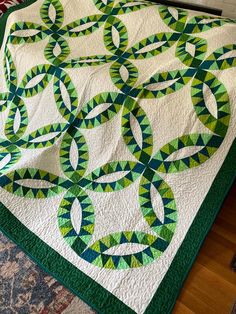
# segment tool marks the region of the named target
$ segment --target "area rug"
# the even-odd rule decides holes
[[[0,20],[2,46],[0,60],[0,78],[1,124],[0,229],[46,271],[57,279],[99,313],[170,313],[183,283],[205,237],[211,226],[236,175],[236,21],[158,5],[148,1],[82,0],[38,0],[24,3],[8,16],[4,15]]]
[[[39,314],[66,314],[69,310],[72,314],[74,307],[73,305],[76,301],[77,309],[82,314],[94,313],[88,307],[54,279],[44,272],[36,265],[13,243],[0,232],[0,284],[1,288],[0,297],[0,312],[3,314],[22,313]]]

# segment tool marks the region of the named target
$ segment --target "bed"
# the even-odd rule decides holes
[[[234,181],[236,172],[235,124],[236,120],[236,20],[215,16],[208,7],[204,13],[164,5],[153,2],[124,0],[34,1],[30,0],[11,9],[11,14],[5,14],[0,20],[1,33],[0,90],[1,111],[0,230],[21,247],[36,263],[99,313],[170,313],[173,309],[177,296],[197,254],[220,209],[222,203]]]

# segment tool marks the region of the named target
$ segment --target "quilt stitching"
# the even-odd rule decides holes
[[[112,269],[125,269],[145,266],[158,259],[167,248],[174,234],[177,221],[177,208],[171,187],[163,180],[161,173],[175,173],[200,166],[215,154],[222,143],[227,132],[230,120],[230,102],[226,88],[210,70],[223,70],[236,66],[236,57],[223,57],[236,48],[234,44],[221,47],[207,57],[207,41],[194,35],[235,21],[218,17],[198,16],[187,21],[188,12],[177,8],[177,19],[166,6],[156,6],[161,18],[171,31],[163,33],[153,34],[128,49],[128,32],[126,26],[119,18],[119,14],[126,14],[143,9],[154,4],[144,1],[121,0],[118,4],[111,0],[105,3],[100,0],[93,0],[95,6],[102,13],[82,18],[63,27],[64,11],[60,0],[44,0],[40,12],[43,26],[32,22],[18,22],[11,26],[5,49],[4,69],[8,91],[0,94],[1,111],[9,110],[4,129],[5,137],[1,139],[1,158],[7,160],[1,170],[0,186],[9,192],[22,197],[40,199],[65,193],[58,210],[58,225],[62,236],[68,244],[80,257],[96,266]],[[190,82],[192,103],[198,119],[211,133],[184,134],[168,143],[156,152],[153,152],[153,136],[151,124],[144,110],[139,104],[139,99],[147,99],[160,98],[178,91]],[[92,243],[91,239],[94,232],[96,212],[86,190],[91,190],[99,193],[106,192],[112,193],[126,188],[140,178],[138,195],[141,213],[154,234],[129,230],[110,234]],[[85,175],[89,159],[89,148],[80,129],[92,129],[113,119],[121,111],[121,133],[125,144],[136,161],[124,160],[110,162]],[[78,104],[77,90],[66,69],[109,64],[110,79],[119,91],[100,93],[94,97],[77,112]],[[31,97],[43,92],[53,80],[55,104],[60,114],[67,122],[47,125],[27,135],[28,115],[24,99]],[[9,171],[20,159],[22,149],[34,149],[52,146],[60,138],[62,138],[59,157],[64,178],[37,168],[25,168]],[[42,64],[32,68],[25,75],[20,83],[17,78],[17,71],[9,47],[10,45],[31,44],[49,38],[43,54],[50,64]],[[131,61],[151,58],[164,52],[176,44],[175,55],[187,68],[155,74],[142,84],[137,85],[139,70]],[[70,49],[66,37],[74,37],[87,36],[103,26],[104,44],[109,54],[83,57],[68,60]],[[105,253],[111,248],[125,243],[137,243],[146,247],[142,250],[134,254],[118,255]],[[164,220],[160,220],[154,210],[151,198],[151,187],[161,196],[163,206]],[[80,230],[76,232],[71,219],[71,209],[75,200],[79,202],[82,214]],[[205,85],[214,96],[217,107],[217,116],[213,115],[206,106],[205,95]],[[181,159],[172,159],[175,153],[187,147],[195,147],[197,152]],[[137,141],[136,136],[132,131],[131,122],[133,118],[138,123],[142,137],[141,143]],[[123,176],[115,181],[99,182],[103,177],[119,172]],[[22,183],[30,179],[36,183],[46,182],[50,187],[30,187]],[[74,142],[78,152],[77,165],[72,164],[70,151]],[[105,103],[108,107],[94,117],[88,118],[92,111]],[[71,106],[65,103],[62,93],[62,84],[68,94]],[[33,31],[34,35],[24,36],[19,35],[25,31]],[[54,20],[49,13],[53,8],[55,12]],[[32,86],[32,81],[39,78],[40,80]],[[162,88],[163,82],[169,86]],[[46,134],[47,139],[42,140]]]

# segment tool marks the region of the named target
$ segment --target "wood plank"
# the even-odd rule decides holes
[[[194,312],[192,311],[186,306],[182,303],[178,301],[177,300],[175,307],[175,313],[178,314],[193,314]]]
[[[219,218],[218,218],[214,225],[213,224],[212,231],[213,231],[219,234],[223,237],[232,242],[236,244],[236,226],[234,226],[231,224]],[[232,216],[231,219],[232,221]]]
[[[192,313],[199,314],[227,314],[231,313],[233,305],[236,300],[236,274],[230,268],[230,263],[234,254],[236,253],[236,183],[234,185],[225,201],[220,213],[217,218],[203,245],[184,285],[173,312],[175,314],[188,314]]]

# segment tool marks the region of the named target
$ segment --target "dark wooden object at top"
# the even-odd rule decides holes
[[[220,16],[222,15],[222,10],[215,8],[205,6],[197,4],[187,3],[176,0],[177,1],[165,0],[152,0],[152,2],[153,2],[169,6],[178,7],[180,8],[192,10],[199,11]]]

